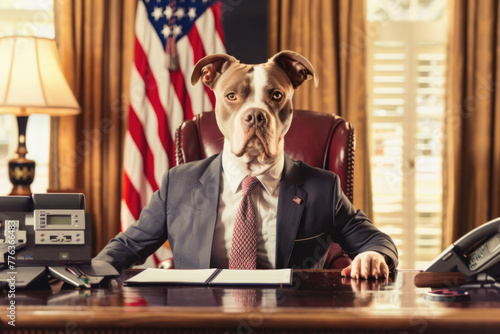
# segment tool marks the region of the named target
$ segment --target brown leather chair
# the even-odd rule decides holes
[[[293,119],[289,130],[285,137],[285,151],[293,160],[300,160],[312,166],[332,171],[338,175],[341,181],[341,188],[352,203],[353,188],[354,148],[355,148],[354,131],[352,125],[339,116],[323,113],[304,110],[294,110]],[[175,141],[176,147],[176,157],[178,165],[189,162],[206,158],[219,153],[222,149],[224,139],[217,125],[214,112],[204,112],[195,116],[193,120],[184,121],[177,129]],[[350,263],[350,259],[345,256],[338,244],[332,242],[324,268],[344,268]]]

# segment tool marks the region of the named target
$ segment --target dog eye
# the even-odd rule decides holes
[[[237,98],[236,99],[236,94],[234,93],[230,93],[226,95],[226,98],[232,101],[236,100]]]
[[[279,91],[275,91],[274,93],[273,91],[272,99],[276,101],[280,101],[283,97],[283,93],[282,93]]]

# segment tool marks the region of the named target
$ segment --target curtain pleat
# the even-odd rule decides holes
[[[270,56],[279,51],[288,49],[302,54],[311,61],[319,77],[319,87],[315,88],[311,82],[307,82],[295,92],[293,102],[295,108],[333,113],[341,116],[354,125],[356,138],[354,185],[354,204],[371,216],[372,210],[371,183],[369,160],[365,73],[365,0],[313,0],[309,1],[293,0],[270,0],[270,29],[269,50]]]
[[[447,89],[446,133],[444,175],[444,245],[449,244],[476,227],[500,215],[500,143],[500,102],[498,90],[500,57],[499,46],[499,4],[496,0],[467,1],[450,1],[449,56],[448,60]]]
[[[92,219],[93,253],[97,253],[120,229],[120,216],[123,140],[127,118],[129,78],[133,58],[134,28],[136,0],[112,0],[106,1],[94,0],[56,1],[56,37],[64,70],[70,84],[82,108],[81,114],[74,117],[61,117],[57,122],[56,129],[57,133],[52,144],[56,153],[52,155],[51,187],[58,191],[81,191],[86,195],[87,211],[91,213]]]

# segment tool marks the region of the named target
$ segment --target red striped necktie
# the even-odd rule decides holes
[[[257,237],[257,229],[256,216],[254,204],[251,198],[251,191],[259,181],[256,177],[246,176],[242,182],[242,191],[243,197],[237,211],[230,252],[229,265],[229,269],[256,269]]]

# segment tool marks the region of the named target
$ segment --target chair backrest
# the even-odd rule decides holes
[[[339,176],[342,189],[352,203],[353,189],[354,155],[355,144],[353,126],[338,115],[304,110],[294,110],[293,119],[289,130],[285,137],[285,151],[293,160],[300,160],[312,166],[332,171]],[[204,112],[195,116],[193,120],[184,121],[177,129],[175,140],[177,165],[188,162],[202,159],[218,153],[222,150],[224,138],[217,125],[214,112]]]

